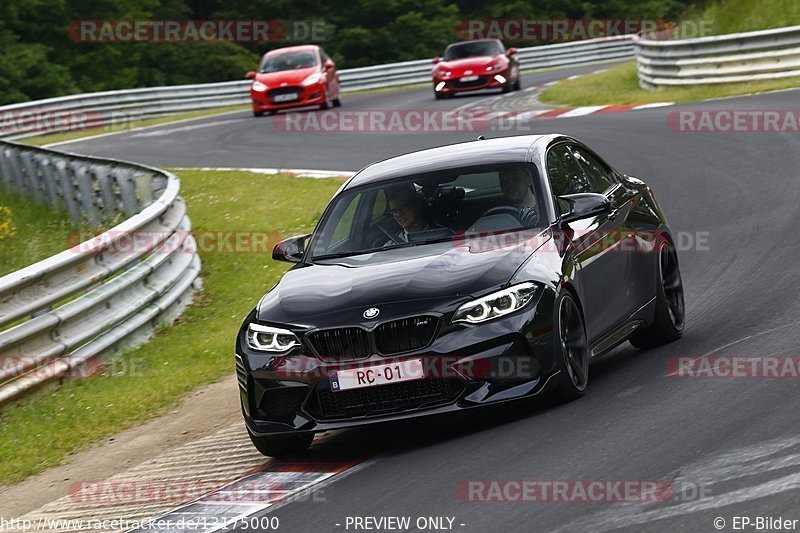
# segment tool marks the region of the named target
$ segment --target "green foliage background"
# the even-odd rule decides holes
[[[456,29],[460,20],[467,18],[641,18],[677,19],[687,9],[690,0],[463,0],[455,2],[439,0],[28,0],[1,0],[0,5],[0,105],[75,93],[172,84],[198,83],[241,79],[246,71],[253,69],[264,51],[292,43],[237,44],[233,43],[139,43],[135,44],[77,43],[68,39],[69,22],[85,19],[116,20],[147,19],[257,19],[322,20],[334,30],[330,38],[321,43],[341,68],[417,59],[439,55],[447,44],[456,39]]]

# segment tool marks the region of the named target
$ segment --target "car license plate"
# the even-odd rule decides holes
[[[470,82],[478,80],[478,76],[477,75],[473,75],[471,76],[465,76],[460,78],[460,81],[465,82]]]
[[[419,379],[425,377],[421,359],[412,359],[399,362],[352,369],[335,371],[330,374],[330,382],[331,390],[335,392],[346,390],[377,386]]]
[[[277,102],[281,102],[295,100],[299,97],[296,93],[288,93],[286,94],[282,94],[276,95],[273,97],[273,101]]]

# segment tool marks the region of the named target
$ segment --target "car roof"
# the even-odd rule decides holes
[[[499,39],[493,38],[485,38],[483,39],[473,39],[454,42],[449,44],[448,48],[451,46],[465,44],[469,43],[486,42],[497,42],[503,44]]]
[[[369,183],[374,183],[414,174],[474,165],[525,162],[529,161],[529,152],[535,145],[546,146],[555,140],[561,138],[572,139],[560,134],[544,134],[501,137],[492,139],[476,140],[427,149],[398,156],[374,163],[366,167],[347,181],[341,191]]]
[[[300,45],[296,46],[293,46],[276,49],[268,51],[265,55],[271,55],[279,53],[291,52],[302,51],[316,51],[319,47],[316,45]]]

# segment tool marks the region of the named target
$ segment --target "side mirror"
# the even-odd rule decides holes
[[[333,61],[329,59],[323,63],[323,70],[328,70],[333,69],[335,65]]]
[[[256,72],[254,71],[248,71],[245,76],[246,79],[254,79],[256,76]]]
[[[609,200],[605,195],[594,193],[579,193],[569,195],[559,196],[558,200],[566,203],[569,207],[569,211],[561,216],[561,220],[566,223],[595,216],[611,210],[611,205]]]
[[[441,60],[441,58],[439,57],[434,57],[432,61],[435,64],[439,63]]]
[[[510,47],[509,49],[508,47],[507,54],[509,56],[511,56],[517,53],[517,49],[514,47]]]
[[[273,250],[272,257],[273,260],[282,261],[292,263],[298,263],[302,260],[305,250],[305,246],[310,234],[305,234],[288,238],[277,243]]]

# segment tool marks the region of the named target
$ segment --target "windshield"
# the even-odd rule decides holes
[[[259,72],[264,73],[269,73],[307,68],[312,67],[317,65],[317,58],[315,53],[311,51],[304,51],[300,52],[288,52],[270,55],[265,56],[259,68]]]
[[[525,163],[515,163],[451,169],[407,177],[357,188],[343,193],[334,199],[321,222],[310,246],[310,259],[318,259],[384,251],[401,247],[418,246],[462,239],[466,237],[538,227],[546,223],[544,200],[535,166]]]
[[[494,55],[503,54],[504,50],[500,43],[492,40],[480,41],[460,43],[448,46],[444,53],[443,60],[455,60],[469,57]]]

